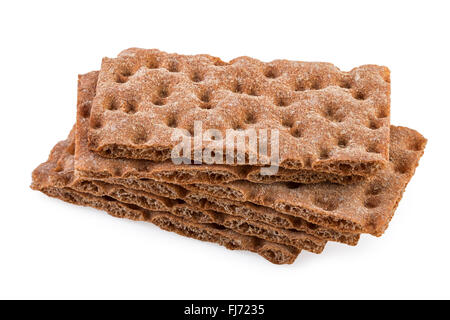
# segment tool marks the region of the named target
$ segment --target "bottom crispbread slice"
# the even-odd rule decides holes
[[[173,200],[155,195],[151,193],[128,189],[122,186],[109,184],[99,181],[75,181],[71,186],[71,188],[81,192],[87,192],[97,196],[105,197],[110,197],[120,202],[138,206],[148,210],[169,212],[177,216],[203,223],[215,223],[226,227],[241,234],[249,236],[255,236],[273,242],[293,246],[301,250],[306,250],[315,253],[321,253],[327,241],[301,231],[285,229],[271,226],[265,223],[247,219],[236,215],[231,215],[213,210],[207,210],[198,205],[191,205],[180,199]]]
[[[120,185],[126,188],[135,195],[148,198],[155,195],[168,198],[167,201],[175,199],[184,201],[193,207],[203,210],[211,210],[228,215],[240,217],[250,221],[261,222],[272,227],[304,232],[320,239],[330,241],[334,241],[354,246],[359,242],[360,234],[348,232],[342,232],[323,227],[309,222],[301,218],[281,213],[271,208],[254,204],[249,202],[241,202],[223,198],[215,197],[199,192],[188,190],[180,186],[173,185],[157,182],[153,180],[115,179],[111,179],[93,180],[79,177],[73,184],[77,189],[86,192],[96,192],[102,187],[103,183],[110,185],[114,185],[121,190]],[[176,188],[176,193],[171,193]]]
[[[350,245],[356,245],[359,239],[359,234],[337,232],[307,222],[302,219],[279,213],[272,209],[246,203],[246,204],[230,200],[211,197],[195,193],[187,193],[176,199],[171,199],[148,192],[127,187],[125,183],[112,184],[102,181],[78,179],[70,186],[81,192],[90,193],[100,196],[107,196],[112,197],[119,201],[137,205],[146,209],[169,211],[177,215],[188,212],[192,215],[202,216],[206,219],[225,225],[241,233],[263,237],[267,240],[296,246],[320,254],[324,245],[324,240],[335,241]],[[152,190],[150,186],[147,190]]]
[[[168,212],[147,210],[134,205],[123,203],[107,196],[102,197],[77,191],[69,187],[73,180],[73,157],[63,155],[71,152],[71,143],[67,140],[58,143],[52,151],[48,161],[40,165],[33,173],[33,182],[31,187],[53,197],[75,204],[92,207],[103,210],[116,217],[150,222],[165,230],[174,232],[188,237],[219,244],[233,250],[248,250],[259,254],[271,262],[277,264],[288,264],[293,263],[300,252],[297,248],[267,241],[257,237],[242,235],[216,223],[198,223],[184,219]]]
[[[204,223],[212,223],[226,227],[241,234],[249,236],[254,236],[269,241],[292,246],[300,250],[304,249],[316,253],[321,253],[325,247],[326,241],[301,231],[291,230],[275,227],[261,222],[248,220],[240,216],[234,216],[212,210],[205,210],[198,206],[194,206],[188,205],[183,199],[171,199],[159,196],[152,193],[128,189],[121,186],[93,180],[93,181],[75,179],[69,175],[60,182],[53,180],[51,182],[63,188],[69,187],[78,192],[91,194],[98,197],[106,197],[124,203],[137,206],[147,210],[169,212],[190,221]],[[56,147],[52,153],[58,154],[58,159],[54,161],[57,172],[68,172],[73,174],[73,152],[72,148],[74,137],[73,131],[64,143],[60,143],[63,147]]]
[[[351,185],[340,185],[325,183],[304,185],[292,183],[276,183],[268,185],[256,184],[246,181],[237,181],[225,184],[215,185],[199,184],[185,185],[187,189],[214,197],[230,199],[244,203],[247,202],[271,208],[279,212],[302,218],[309,222],[343,232],[368,233],[377,236],[382,236],[392,218],[405,189],[413,175],[425,148],[427,140],[417,131],[404,127],[391,126],[390,160],[387,166],[381,170],[370,180]]]

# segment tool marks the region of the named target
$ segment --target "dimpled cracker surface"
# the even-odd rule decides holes
[[[279,143],[280,166],[293,169],[304,169],[342,174],[369,175],[387,163],[389,153],[390,97],[390,77],[388,68],[372,65],[365,65],[344,73],[331,64],[277,60],[266,63],[247,57],[239,57],[227,63],[207,55],[190,56],[166,53],[157,50],[127,49],[114,59],[104,58],[102,64],[90,120],[89,140],[91,150],[108,157],[134,158],[161,161],[169,159],[172,149],[178,142],[170,139],[175,129],[184,129],[192,133],[195,120],[202,121],[203,130],[216,128],[225,136],[225,130],[276,129],[280,132]],[[203,145],[203,149],[211,149],[225,141],[209,141]],[[252,156],[247,150],[236,150]]]
[[[345,186],[327,183],[303,185],[294,183],[256,184],[245,181],[238,181],[220,185],[185,185],[188,189],[213,196],[254,203],[260,205],[270,207],[280,212],[299,217],[316,224],[341,231],[361,233],[368,233],[379,236],[386,230],[407,185],[413,175],[423,153],[427,140],[415,130],[403,127],[391,126],[390,157],[389,164],[381,170],[370,180],[351,185]]]
[[[73,164],[74,160],[72,154],[74,145],[72,141],[74,133],[72,132],[68,139],[57,144],[52,151],[48,160],[33,171],[33,181],[31,187],[48,195],[74,204],[93,207],[107,212],[113,216],[117,217],[150,222],[165,230],[177,233],[184,236],[210,242],[214,242],[233,250],[247,250],[257,253],[273,263],[278,264],[288,264],[293,263],[301,250],[294,247],[271,242],[257,237],[242,235],[216,223],[202,223],[194,222],[192,217],[188,220],[167,212],[150,210],[118,201],[110,197],[104,196],[99,196],[74,190],[70,186],[74,179]]]
[[[253,182],[266,183],[281,181],[290,181],[302,183],[315,183],[327,181],[342,184],[349,184],[361,181],[364,177],[356,175],[343,175],[321,172],[305,169],[295,170],[280,168],[276,174],[270,175],[261,175],[260,167],[250,166],[206,165],[175,165],[170,159],[163,162],[153,162],[145,160],[123,159],[108,159],[90,151],[88,147],[88,135],[90,114],[93,100],[95,96],[98,77],[98,72],[94,71],[87,74],[79,76],[77,109],[76,166],[76,171],[86,177],[103,178],[107,177],[120,178],[149,179],[180,184],[191,183],[220,183],[238,180],[248,180]]]
[[[356,245],[359,239],[359,235],[337,232],[307,222],[302,219],[288,216],[269,208],[256,206],[249,203],[244,204],[217,198],[208,197],[194,192],[190,192],[181,186],[157,181],[148,178],[153,176],[145,174],[143,179],[141,168],[146,167],[145,173],[151,172],[155,166],[160,166],[145,160],[106,159],[92,152],[87,147],[87,133],[91,100],[94,95],[98,72],[93,72],[79,76],[78,93],[78,106],[75,145],[69,148],[75,155],[75,172],[76,180],[71,186],[79,191],[96,194],[99,190],[108,191],[108,196],[119,197],[118,201],[125,201],[124,196],[137,202],[132,202],[143,207],[150,199],[154,200],[155,195],[171,199],[160,199],[164,203],[173,203],[172,200],[188,202],[192,206],[202,209],[217,211],[223,214],[241,217],[256,225],[261,222],[273,227],[290,229],[306,233],[324,240],[336,241],[351,245]],[[171,170],[177,170],[177,166],[170,163]],[[126,186],[125,189],[116,185]],[[104,183],[92,179],[102,180]],[[324,244],[319,242],[319,247]],[[191,181],[196,182],[195,177]],[[200,166],[189,166],[194,168]],[[137,174],[141,179],[136,178]],[[115,176],[118,171],[119,175]]]

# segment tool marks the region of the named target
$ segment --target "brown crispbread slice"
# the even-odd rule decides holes
[[[102,179],[109,178],[125,178],[139,183],[138,179],[149,179],[157,181],[180,184],[191,183],[208,183],[213,184],[241,180],[247,180],[260,183],[271,183],[279,181],[289,181],[301,183],[316,183],[328,181],[341,184],[351,184],[363,180],[363,176],[353,175],[341,175],[332,173],[318,172],[308,169],[295,170],[280,168],[276,174],[270,175],[262,175],[259,167],[251,166],[203,165],[174,165],[171,160],[158,163],[142,160],[106,159],[90,151],[88,147],[88,137],[89,123],[92,101],[96,93],[96,86],[99,72],[94,71],[79,77],[78,101],[77,106],[77,140],[76,171],[85,177]],[[170,190],[166,190],[167,194],[175,195],[177,187],[166,185]],[[158,186],[155,182],[154,187],[164,187]]]
[[[307,222],[301,219],[287,216],[272,209],[256,206],[249,203],[238,205],[229,201],[220,200],[221,204],[217,204],[217,200],[210,197],[208,199],[202,198],[202,195],[191,193],[181,186],[160,182],[147,178],[136,178],[134,173],[141,174],[141,167],[154,167],[153,163],[143,160],[105,159],[87,149],[87,133],[91,101],[95,93],[95,85],[97,78],[97,71],[79,77],[78,102],[76,145],[70,148],[75,150],[76,183],[71,186],[82,192],[96,193],[101,189],[117,189],[109,192],[109,196],[113,196],[119,193],[129,192],[130,197],[152,198],[156,195],[167,198],[185,201],[199,209],[213,210],[224,214],[247,219],[255,225],[261,222],[267,227],[286,228],[306,233],[324,240],[337,241],[351,245],[356,245],[360,235],[333,231]],[[105,172],[120,172],[117,178]],[[179,170],[177,166],[171,163],[172,170]],[[117,187],[117,185],[125,186],[127,190]],[[107,184],[92,180],[92,179],[107,182]],[[126,201],[120,197],[119,201]],[[201,166],[188,166],[192,168]],[[321,250],[312,249],[316,252]],[[169,199],[165,199],[166,204]]]
[[[109,189],[109,196],[116,197],[127,197],[134,203],[143,206],[140,202],[150,201],[153,206],[155,196],[159,196],[162,202],[171,205],[174,199],[176,199],[176,203],[185,202],[197,210],[208,211],[214,211],[229,216],[245,218],[243,220],[255,223],[261,222],[269,228],[273,227],[306,233],[320,239],[330,241],[335,241],[354,246],[359,242],[359,234],[347,232],[340,232],[308,222],[304,219],[281,213],[271,208],[260,206],[247,202],[245,203],[222,198],[218,198],[184,189],[184,192],[180,193],[178,198],[169,198],[158,189],[154,189],[155,184],[152,180],[142,182],[139,186],[129,180],[118,179],[94,180],[79,178],[71,186],[77,190],[95,194],[102,189]],[[109,188],[104,186],[109,184]],[[118,200],[125,201],[124,198]]]
[[[246,181],[237,181],[218,185],[198,184],[184,185],[182,189],[189,189],[180,192],[180,196],[187,201],[197,198],[197,203],[211,202],[227,208],[240,208],[238,212],[248,212],[252,217],[263,208],[264,214],[259,216],[264,217],[264,221],[273,225],[291,227],[296,224],[286,218],[302,218],[312,224],[313,229],[321,225],[324,231],[331,229],[341,233],[369,233],[379,236],[384,232],[409,181],[413,174],[426,145],[426,139],[417,132],[408,128],[392,126],[391,131],[392,136],[391,145],[391,160],[388,166],[377,174],[372,180],[346,186],[342,186],[326,183],[311,185],[303,185],[292,183],[277,183],[269,185],[256,184]],[[106,181],[145,191],[152,190],[155,181],[147,180],[136,182],[129,179],[113,178]],[[225,205],[220,203],[226,201],[232,201]]]
[[[369,181],[364,181],[357,184],[343,186],[326,183],[305,185],[289,183],[277,183],[268,185],[254,184],[247,181],[238,181],[220,185],[193,184],[184,186],[189,190],[219,198],[224,198],[244,202],[248,202],[272,208],[286,214],[302,218],[308,221],[335,230],[360,233],[368,233],[378,236],[382,235],[386,229],[390,221],[408,183],[412,177],[423,153],[427,140],[415,130],[403,127],[391,126],[390,163]]]
[[[193,206],[225,213],[234,216],[240,216],[251,221],[260,221],[273,226],[290,230],[302,231],[324,240],[338,242],[349,245],[356,246],[360,238],[360,234],[338,231],[308,222],[304,219],[281,213],[271,208],[260,206],[247,202],[244,203],[227,199],[219,198],[197,193],[189,193],[184,200],[188,203]]]
[[[194,120],[202,121],[203,129],[218,129],[224,136],[226,129],[277,129],[280,133],[280,165],[285,168],[298,170],[303,169],[347,175],[370,175],[387,163],[389,153],[390,97],[389,71],[385,66],[365,65],[344,73],[329,63],[313,63],[279,60],[267,63],[246,57],[240,57],[226,63],[217,58],[205,55],[190,56],[170,54],[156,50],[128,49],[114,59],[103,59],[90,120],[89,142],[91,150],[107,157],[119,157],[162,161],[170,159],[171,150],[179,142],[170,140],[175,129],[185,129],[192,133]],[[205,143],[204,148],[210,149],[219,141]],[[249,150],[237,150],[245,153]]]
[[[57,144],[51,153],[48,160],[33,171],[33,177],[32,188],[53,197],[75,204],[92,207],[103,210],[116,217],[150,222],[165,230],[174,232],[188,237],[210,242],[214,242],[233,250],[248,250],[259,254],[273,263],[280,264],[293,263],[300,252],[296,247],[275,243],[253,236],[246,236],[231,230],[215,222],[198,223],[195,219],[205,219],[206,216],[199,217],[186,215],[186,211],[178,211],[183,213],[185,219],[168,212],[147,210],[131,204],[123,203],[107,196],[98,196],[73,190],[70,186],[74,179],[73,174],[73,156],[71,152],[73,144],[69,139]],[[231,222],[224,222],[225,225]]]
[[[101,197],[109,197],[120,202],[138,206],[147,210],[168,212],[186,219],[202,223],[213,223],[224,226],[239,233],[250,236],[255,236],[273,242],[289,245],[315,253],[321,253],[325,247],[326,241],[315,236],[301,231],[285,229],[273,226],[257,220],[250,220],[238,215],[233,215],[209,209],[209,210],[202,209],[201,206],[190,205],[181,199],[168,199],[151,193],[128,189],[122,186],[110,184],[99,181],[85,181],[75,181],[70,187],[78,192],[89,193]]]

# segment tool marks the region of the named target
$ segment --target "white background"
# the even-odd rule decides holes
[[[0,222],[0,298],[251,298],[255,299],[340,298],[450,298],[450,265],[449,248],[450,218],[448,185],[449,177],[450,77],[449,58],[449,1],[291,1],[118,1],[79,1],[4,1],[0,3],[1,165],[2,172]],[[392,123],[416,129],[430,140],[415,176],[406,191],[389,229],[383,237],[363,236],[358,247],[329,243],[322,256],[304,252],[293,265],[276,267],[253,253],[229,251],[219,246],[188,239],[162,231],[152,225],[116,219],[96,210],[69,205],[29,189],[32,169],[45,160],[53,145],[67,135],[75,119],[77,74],[99,69],[102,56],[113,57],[127,47],[158,48],[165,51],[185,54],[208,53],[226,60],[245,55],[268,61],[279,58],[298,60],[332,62],[343,70],[369,63],[389,66],[392,73]]]

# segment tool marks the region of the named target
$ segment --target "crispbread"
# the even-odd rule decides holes
[[[207,210],[203,209],[199,206],[188,205],[185,201],[178,199],[174,200],[155,195],[151,193],[124,188],[123,186],[110,184],[99,181],[89,181],[85,180],[80,182],[76,181],[70,187],[75,190],[83,193],[87,192],[96,196],[103,197],[110,197],[120,202],[138,206],[147,210],[168,212],[186,219],[202,223],[213,223],[224,226],[241,234],[253,236],[273,242],[289,245],[301,249],[316,253],[321,253],[325,247],[326,241],[301,231],[291,230],[275,227],[265,223],[247,219],[237,215],[231,215],[213,210]]]
[[[90,148],[104,156],[146,159],[160,161],[170,159],[171,150],[178,142],[171,140],[172,133],[178,128],[192,132],[194,120],[202,121],[203,129],[217,129],[225,135],[225,129],[277,129],[280,133],[280,167],[292,169],[304,169],[348,175],[370,175],[387,163],[389,152],[390,82],[388,68],[372,65],[361,66],[345,73],[329,63],[313,63],[278,60],[268,63],[245,57],[236,58],[228,63],[207,55],[187,56],[167,53],[156,50],[128,49],[124,51],[115,59],[104,58],[98,81],[97,92],[93,104],[89,136]],[[204,149],[212,149],[220,141],[211,141],[204,145]],[[245,150],[237,150],[250,156]]]
[[[207,185],[203,184],[184,186],[196,193],[211,195],[217,198],[222,198],[226,197],[234,200],[245,201],[272,208],[280,212],[303,218],[309,222],[341,232],[382,234],[387,226],[404,189],[412,175],[425,146],[426,140],[420,134],[413,130],[401,127],[392,127],[391,160],[384,170],[377,173],[375,181],[364,181],[343,188],[339,186],[325,183],[313,185],[303,185],[299,188],[297,184],[287,183],[279,183],[268,186],[241,181],[224,184]],[[77,141],[76,169],[80,168],[79,163],[89,167],[92,172],[97,172],[101,169],[108,168],[106,174],[96,175],[96,178],[105,178],[116,183],[124,184],[135,189],[149,190],[146,186],[151,185],[151,190],[156,190],[154,181],[146,179],[140,181],[134,178],[126,179],[133,172],[139,172],[140,167],[145,167],[152,162],[138,160],[106,159],[96,156],[86,148],[82,133],[89,118],[90,99],[95,93],[95,72],[85,76],[80,84],[79,99],[79,117],[76,125],[79,130]],[[386,189],[378,195],[365,195],[370,189],[376,187],[378,181],[384,181]],[[126,170],[127,174],[116,175],[118,178],[111,178],[111,173],[115,167],[120,173]],[[85,157],[86,161],[78,161],[78,151]],[[336,203],[343,203],[339,208],[334,208]],[[382,202],[375,208],[377,198]],[[177,192],[185,193],[182,189]]]
[[[108,196],[97,196],[87,193],[76,191],[69,186],[73,180],[73,156],[69,153],[73,144],[68,139],[57,144],[50,154],[48,161],[42,164],[34,170],[32,188],[53,197],[75,204],[92,207],[103,210],[117,217],[150,222],[164,229],[192,238],[217,243],[233,250],[246,250],[258,253],[272,263],[280,264],[293,263],[300,252],[298,248],[271,242],[257,237],[242,235],[216,223],[199,223],[192,221],[196,218],[184,219],[168,212],[147,210],[134,205],[122,203]]]
[[[215,197],[231,199],[244,202],[249,202],[272,208],[280,212],[299,217],[311,222],[334,230],[361,233],[368,233],[378,236],[382,235],[386,229],[390,221],[408,183],[413,175],[423,153],[427,140],[415,130],[403,127],[391,126],[390,159],[389,165],[375,175],[371,181],[364,181],[353,185],[341,186],[327,183],[303,185],[288,183],[277,183],[268,185],[254,184],[247,181],[240,181],[219,185],[194,184],[184,186],[188,189]]]
[[[135,184],[127,182],[130,180],[108,180],[104,181],[90,180],[79,178],[71,184],[71,187],[81,192],[96,194],[100,191],[104,194],[115,198],[120,201],[136,204],[142,207],[155,208],[154,206],[169,208],[176,210],[184,208],[186,203],[197,211],[208,212],[212,211],[224,214],[230,221],[232,217],[243,218],[242,222],[248,222],[255,226],[262,224],[267,229],[274,227],[277,232],[283,233],[282,229],[292,232],[299,231],[302,233],[295,235],[302,237],[301,234],[306,233],[320,239],[330,241],[335,241],[350,245],[357,245],[359,238],[359,234],[340,232],[319,226],[308,222],[300,218],[278,212],[274,209],[249,203],[244,203],[227,199],[218,198],[186,190],[176,199],[171,199],[160,193],[158,189],[153,189],[154,183],[152,182],[148,185],[143,185],[138,189],[134,189]]]
[[[113,186],[119,184],[127,187],[127,192],[134,196],[138,195],[145,198],[151,198],[156,195],[172,199],[183,200],[200,209],[214,210],[224,214],[240,217],[257,224],[261,222],[275,228],[286,228],[306,233],[324,240],[338,241],[350,245],[356,245],[360,235],[333,231],[307,222],[302,219],[287,216],[269,208],[259,207],[249,203],[241,204],[221,200],[219,205],[216,200],[208,196],[208,200],[200,194],[190,193],[183,187],[168,183],[159,182],[148,178],[140,179],[135,177],[143,172],[140,168],[146,168],[146,173],[150,172],[157,164],[143,160],[105,159],[87,149],[87,133],[91,101],[95,93],[95,84],[97,80],[97,72],[92,72],[79,77],[78,94],[78,103],[76,145],[69,148],[75,155],[76,180],[73,187],[84,192],[95,193],[102,189],[107,189],[107,184],[90,180],[94,179],[102,180],[110,185],[109,189],[117,188]],[[178,166],[170,163],[171,170],[178,170]],[[117,176],[110,177],[116,172],[120,172]],[[204,167],[202,166],[183,166],[187,167]],[[124,188],[120,188],[121,192],[125,192]],[[118,191],[112,191],[117,195]],[[119,201],[125,201],[121,197]],[[138,190],[148,192],[143,193]],[[111,192],[108,196],[113,196]],[[317,249],[312,249],[317,253]]]
[[[426,139],[416,131],[403,127],[391,126],[391,160],[386,168],[379,172],[369,181],[363,181],[354,185],[341,186],[327,183],[303,185],[294,183],[278,183],[267,185],[253,183],[246,181],[236,181],[224,184],[190,184],[183,185],[183,189],[188,189],[188,193],[181,189],[182,196],[186,199],[198,197],[203,202],[207,199],[217,204],[229,199],[233,200],[231,204],[222,206],[229,208],[239,207],[241,212],[249,212],[253,217],[262,207],[265,213],[270,208],[269,215],[260,215],[268,223],[279,226],[294,225],[287,217],[299,217],[311,223],[315,229],[319,224],[324,230],[331,229],[341,233],[368,233],[379,236],[384,232],[409,181],[413,174],[426,145]],[[155,181],[149,180],[138,180],[119,178],[105,179],[110,182],[145,191],[152,190]]]
[[[328,181],[341,184],[351,184],[362,180],[363,176],[353,175],[341,175],[332,173],[318,172],[307,169],[296,170],[280,168],[276,174],[270,175],[262,175],[259,167],[251,166],[204,165],[174,165],[171,160],[158,163],[142,160],[106,159],[88,150],[88,124],[90,117],[91,105],[95,95],[98,76],[98,72],[94,71],[79,77],[78,101],[77,106],[77,138],[76,171],[85,177],[94,178],[127,178],[135,181],[139,179],[149,179],[156,181],[181,184],[190,183],[208,183],[212,184],[228,182],[238,180],[248,180],[253,182],[268,183],[280,181],[289,181],[301,183],[316,183]],[[177,193],[175,186],[168,185],[164,186],[154,183],[154,188],[168,188],[165,192],[173,197]]]

